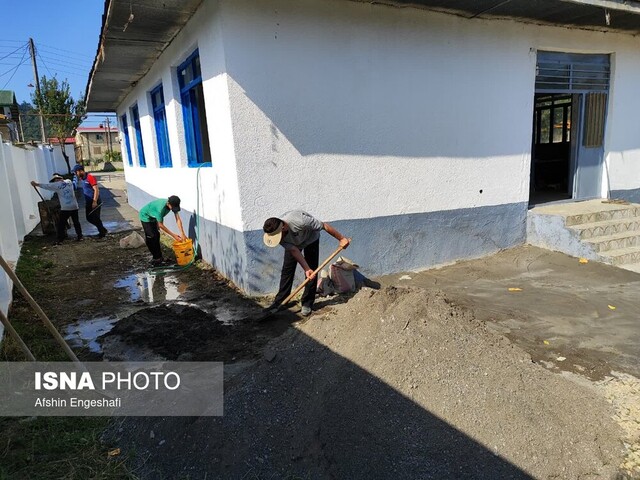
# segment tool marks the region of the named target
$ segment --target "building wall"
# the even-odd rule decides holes
[[[632,122],[631,110],[639,108],[640,96],[633,94],[632,85],[640,82],[639,41],[631,37],[552,27],[543,27],[502,20],[472,20],[410,8],[398,8],[337,0],[268,1],[233,0],[224,2],[223,28],[229,85],[235,141],[245,233],[253,250],[249,251],[249,274],[263,280],[261,288],[274,288],[281,251],[269,251],[258,243],[263,219],[299,207],[338,227],[354,241],[347,254],[371,274],[416,269],[486,254],[525,242],[525,222],[528,198],[536,53],[537,49],[614,54],[615,62],[606,149],[613,171],[611,181],[619,186],[631,174],[638,185],[638,122]],[[632,166],[623,168],[614,151],[622,151]],[[324,255],[334,249],[335,241],[324,241]],[[627,126],[615,135],[611,132],[621,123]]]
[[[202,257],[240,286],[247,288],[244,275],[246,258],[233,142],[229,109],[229,97],[225,69],[224,48],[218,1],[205,1],[198,12],[160,57],[156,64],[118,108],[118,118],[126,112],[134,167],[129,166],[123,132],[121,139],[129,202],[134,208],[139,209],[152,199],[178,195],[182,201],[182,221],[191,231],[191,237],[195,235],[195,211],[200,210],[200,240]],[[187,166],[187,156],[181,104],[176,68],[199,47],[207,116],[208,130],[213,161],[211,166],[203,167],[199,169]],[[171,154],[173,168],[160,168],[149,92],[162,82],[163,86]],[[137,102],[139,110],[144,148],[147,167],[140,167],[130,109]],[[176,227],[170,214],[166,223],[171,229]]]
[[[282,249],[270,250],[261,244],[261,227],[265,218],[299,207],[306,210],[354,239],[347,254],[369,275],[422,268],[487,254],[525,242],[536,59],[537,49],[590,53],[613,53],[614,64],[605,147],[609,175],[603,175],[603,197],[609,189],[628,190],[638,187],[639,128],[632,115],[640,105],[632,87],[640,82],[639,41],[631,36],[529,25],[507,20],[472,20],[410,8],[399,8],[338,0],[263,0],[223,0],[205,3],[119,109],[119,116],[138,101],[148,168],[126,168],[131,203],[138,208],[150,199],[175,194],[186,197],[186,210],[195,211],[194,170],[185,167],[184,136],[175,69],[197,46],[200,51],[214,167],[203,170],[201,203],[205,209],[201,239],[204,257],[251,294],[274,291]],[[158,169],[148,92],[163,80],[174,169]],[[333,250],[335,243],[324,234],[321,257]],[[136,151],[132,120],[128,118],[133,157]]]

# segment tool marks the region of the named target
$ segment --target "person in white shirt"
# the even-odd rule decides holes
[[[60,174],[54,174],[49,183],[41,184],[35,181],[31,181],[31,185],[58,193],[61,209],[56,229],[57,235],[55,245],[60,245],[66,236],[66,228],[68,219],[71,218],[77,235],[77,241],[82,240],[83,236],[78,214],[79,209],[74,190],[71,180],[65,180]]]

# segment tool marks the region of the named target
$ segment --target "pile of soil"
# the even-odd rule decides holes
[[[412,288],[390,288],[378,292],[363,290],[345,304],[332,307],[293,327],[266,347],[264,357],[239,369],[226,364],[225,413],[222,418],[127,418],[111,432],[114,442],[137,459],[136,472],[141,478],[553,478],[614,477],[622,460],[621,430],[611,418],[611,407],[591,388],[578,385],[531,362],[527,354],[504,337],[491,332],[468,310],[452,304],[442,292]]]
[[[117,355],[118,350],[129,356],[133,349],[148,353],[149,358],[137,358],[137,360],[158,359],[185,361],[231,361],[258,356],[266,343],[284,332],[290,324],[286,315],[280,316],[276,322],[262,323],[253,321],[250,316],[231,325],[224,325],[214,314],[192,305],[176,302],[143,308],[117,322],[109,332],[97,339],[102,343],[106,355],[112,358]],[[202,295],[199,302],[207,302],[208,296]],[[119,348],[118,343],[122,343],[131,348]]]

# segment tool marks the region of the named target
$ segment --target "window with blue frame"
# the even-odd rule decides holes
[[[136,103],[131,109],[132,119],[133,124],[135,133],[136,140],[136,144],[138,156],[139,166],[146,167],[146,164],[142,140],[142,135],[140,122],[139,111]]]
[[[127,153],[128,163],[129,166],[133,166],[133,160],[131,150],[131,146],[127,118],[125,113],[121,117],[121,122],[122,132],[124,133],[125,143]]]
[[[168,135],[168,130],[165,109],[165,105],[162,84],[150,92],[157,142],[159,158],[159,166],[163,168],[172,166],[172,161],[170,151]]]
[[[211,155],[209,142],[200,63],[198,49],[187,58],[187,60],[178,67],[177,72],[180,90],[185,131],[185,138],[187,150],[188,166],[194,167],[211,162]]]

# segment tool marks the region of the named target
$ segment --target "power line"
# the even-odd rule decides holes
[[[18,53],[20,49],[26,49],[26,45],[27,44],[23,45],[12,52],[8,54],[3,57],[0,57],[0,60],[2,60],[10,56],[11,55],[16,54],[17,51]],[[23,57],[21,58],[24,58],[24,50],[23,53]]]
[[[86,58],[86,54],[81,53],[63,49],[44,44],[39,45],[44,46],[54,50],[82,57]]]
[[[36,51],[36,55],[39,57],[46,69],[52,77],[56,76],[52,73],[51,72],[46,64],[42,58],[37,50]]]
[[[59,58],[47,56],[46,55],[41,57],[53,63],[56,63],[62,65],[75,67],[86,68],[90,68],[92,64],[92,62],[80,63],[71,62],[59,59]]]
[[[2,88],[4,91],[4,89],[9,83],[12,79],[20,66],[24,63],[24,58],[26,53],[26,49],[23,55],[23,59],[22,59],[20,64],[16,66],[12,74],[9,78],[5,84]]]

